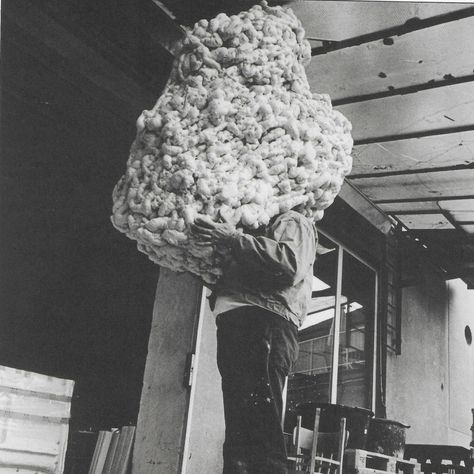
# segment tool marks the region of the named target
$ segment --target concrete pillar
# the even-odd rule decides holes
[[[190,395],[189,379],[185,375],[189,355],[195,351],[196,338],[202,297],[202,286],[198,279],[187,273],[178,274],[162,268],[157,289],[140,405],[134,449],[132,467],[132,474],[181,474],[183,450],[185,442]]]

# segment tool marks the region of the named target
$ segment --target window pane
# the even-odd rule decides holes
[[[335,305],[337,270],[337,246],[330,240],[319,234],[319,248],[314,270],[313,290],[311,303],[307,318],[299,331],[300,350],[298,359],[289,377],[287,395],[287,413],[286,420],[291,420],[294,409],[297,404],[308,402],[328,402],[332,367],[331,368],[333,334],[332,330],[335,312]]]
[[[375,272],[347,252],[343,253],[343,263],[341,301],[341,319],[339,349],[338,382],[337,402],[345,405],[371,408],[373,343],[373,328],[375,313],[375,292],[376,276]]]

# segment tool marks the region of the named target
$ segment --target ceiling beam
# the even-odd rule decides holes
[[[389,171],[384,171],[372,173],[365,173],[349,175],[348,179],[376,178],[398,176],[403,175],[422,174],[438,172],[445,172],[470,169],[474,169],[474,162],[470,162],[472,163],[439,167],[412,169],[397,170]]]
[[[393,44],[392,36],[399,36],[419,30],[469,17],[474,16],[474,6],[463,9],[436,16],[422,20],[416,17],[409,20],[402,25],[381,30],[340,41],[332,41],[326,42],[323,46],[312,48],[312,55],[314,56],[329,53],[329,52],[379,40],[384,40],[385,44],[389,45]]]
[[[366,101],[399,95],[405,95],[419,92],[425,90],[433,89],[443,87],[474,81],[474,74],[461,77],[453,77],[450,75],[446,75],[444,79],[437,81],[433,80],[426,83],[412,85],[400,88],[393,88],[385,91],[381,91],[373,93],[354,96],[333,100],[331,104],[335,107],[348,104]]]
[[[176,22],[174,17],[168,8],[159,0],[149,0],[149,2],[143,5],[151,5],[154,10],[153,14],[157,17],[158,21],[154,28],[147,26],[147,34],[155,41],[167,50],[171,55],[176,56],[176,46],[178,43],[185,35],[185,30]]]
[[[354,146],[365,145],[369,144],[380,143],[418,138],[444,135],[453,133],[457,133],[469,131],[474,131],[474,124],[465,125],[456,127],[426,130],[416,132],[401,134],[389,135],[377,137],[365,138],[354,141]]]
[[[403,215],[432,215],[430,214],[437,215],[442,214],[446,219],[450,220],[451,216],[448,217],[446,214],[450,212],[440,208],[436,210],[403,210],[385,211],[388,215],[392,216]],[[456,226],[454,222],[450,222],[457,227],[464,225],[474,225],[474,221],[463,221],[455,220]]]
[[[387,204],[408,203],[431,202],[438,201],[461,200],[474,199],[474,194],[469,195],[449,196],[429,196],[414,198],[385,199],[371,201],[376,204]]]
[[[427,210],[396,210],[384,211],[389,215],[423,215],[436,214],[440,214],[442,210],[440,207],[439,209]]]
[[[391,227],[391,222],[386,213],[376,206],[362,193],[353,184],[346,180],[340,190],[339,197],[344,201],[375,227],[384,234],[388,233]]]

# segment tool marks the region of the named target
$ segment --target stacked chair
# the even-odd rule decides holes
[[[339,431],[332,433],[321,433],[319,429],[321,409],[316,407],[313,430],[302,427],[302,416],[297,416],[297,424],[293,432],[293,442],[289,458],[288,456],[289,470],[289,474],[295,473],[300,474],[304,473],[309,474],[319,473],[326,474],[342,474],[344,453],[348,438],[348,433],[346,429],[346,418],[341,418],[340,423]]]

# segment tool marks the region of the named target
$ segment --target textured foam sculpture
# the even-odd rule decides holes
[[[188,226],[198,214],[215,221],[222,218],[241,229],[254,229],[269,222],[271,218],[290,209],[294,209],[316,220],[321,219],[324,211],[333,201],[351,167],[351,125],[343,115],[333,109],[328,96],[310,92],[304,68],[310,62],[311,52],[300,23],[290,9],[262,4],[234,16],[220,14],[210,21],[201,20],[187,34],[181,45],[168,84],[154,107],[143,112],[137,122],[137,135],[131,149],[126,172],[114,189],[112,222],[117,229],[138,242],[138,249],[155,262],[176,271],[189,271],[200,276],[208,283],[214,283],[221,274],[226,256],[196,245]]]

